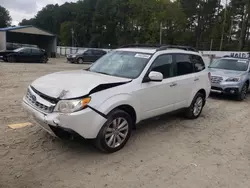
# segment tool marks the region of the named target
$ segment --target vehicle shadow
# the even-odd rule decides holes
[[[237,100],[236,96],[230,95],[221,94],[215,93],[211,93],[209,97],[210,98],[218,100],[234,101],[238,101]],[[250,95],[250,92],[248,92],[248,97],[247,95],[248,99]]]
[[[138,139],[147,139],[148,135],[153,135],[160,134],[164,132],[170,132],[176,128],[181,129],[185,129],[185,127],[181,126],[179,122],[185,120],[184,116],[183,118],[181,112],[173,112],[175,113],[167,114],[158,117],[146,120],[142,122],[137,125],[135,130],[132,131],[132,134],[130,139],[125,148],[118,152],[119,153],[120,153],[133,150],[133,143],[138,142]],[[67,152],[75,153],[86,156],[103,156],[103,154],[108,154],[103,152],[94,147],[94,141],[92,140],[88,140],[84,139],[80,136],[76,135],[75,134],[73,138],[65,138],[67,137],[55,139],[55,148],[67,148]]]

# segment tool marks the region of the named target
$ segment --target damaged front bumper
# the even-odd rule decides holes
[[[69,132],[74,132],[86,139],[92,139],[96,138],[101,128],[107,120],[106,118],[97,113],[93,110],[90,108],[85,109],[81,111],[70,114],[66,114],[54,112],[50,113],[45,113],[36,109],[31,105],[29,103],[24,96],[23,103],[23,107],[42,128],[49,133],[54,136],[59,136],[56,134],[56,130],[60,129],[65,130]]]

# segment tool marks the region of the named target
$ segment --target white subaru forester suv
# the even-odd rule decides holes
[[[27,94],[23,97],[23,106],[36,121],[41,126],[52,135],[60,137],[62,132],[71,133],[76,133],[86,139],[91,139],[100,150],[111,153],[119,150],[124,147],[130,137],[132,130],[138,122],[150,118],[181,109],[185,110],[186,117],[193,119],[198,118],[201,113],[211,89],[210,76],[199,53],[188,47],[174,46],[150,47],[131,45],[114,50],[108,53],[85,70],[67,71],[50,74],[42,77],[34,81],[28,88]]]

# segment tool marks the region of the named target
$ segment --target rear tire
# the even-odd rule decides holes
[[[238,101],[242,101],[246,99],[249,85],[247,84],[249,83],[245,83],[242,88],[238,95],[237,94],[237,99]]]
[[[96,147],[103,152],[112,153],[116,152],[123,148],[129,139],[131,135],[132,128],[133,122],[131,116],[127,113],[121,110],[117,110],[112,111],[108,116],[108,119],[99,132],[98,136],[97,137],[94,141]]]
[[[202,112],[203,108],[205,104],[205,96],[201,93],[197,93],[194,98],[190,106],[186,111],[186,115],[185,113],[186,118],[191,119],[197,119],[200,115]]]

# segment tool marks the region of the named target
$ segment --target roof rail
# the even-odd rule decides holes
[[[130,48],[143,47],[158,48],[162,46],[163,45],[149,44],[130,44],[122,46],[119,48],[129,48],[132,47]]]
[[[156,48],[156,51],[161,51],[169,49],[179,49],[183,50],[190,51],[198,52],[198,50],[192,47],[188,46],[171,45],[166,45],[152,44],[128,44],[130,45],[126,45],[119,47],[122,48],[134,48],[139,47],[139,48],[141,47]]]
[[[170,49],[179,49],[183,50],[190,51],[198,52],[198,50],[194,48],[189,46],[185,46],[173,45],[164,45],[166,46],[162,46],[156,50],[159,51]]]

